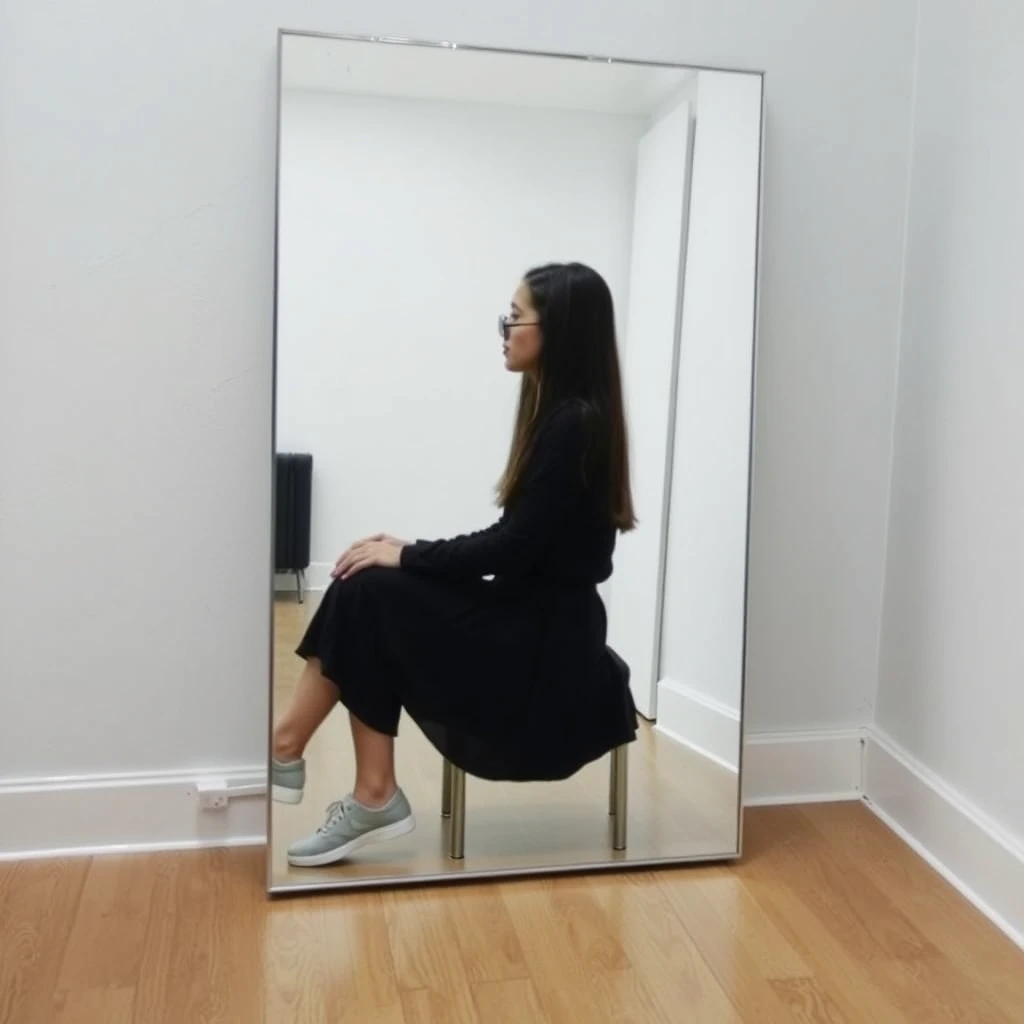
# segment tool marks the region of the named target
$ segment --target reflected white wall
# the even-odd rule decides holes
[[[443,536],[488,525],[497,515],[493,490],[507,454],[519,381],[504,369],[497,323],[525,269],[549,260],[580,260],[604,274],[615,296],[620,323],[626,314],[637,139],[645,126],[638,117],[290,91],[284,97],[282,122],[278,374],[278,448],[314,453],[312,580],[314,586],[347,543],[379,529],[410,538]]]

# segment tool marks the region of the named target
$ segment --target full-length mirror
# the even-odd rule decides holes
[[[739,853],[747,553],[762,117],[762,77],[757,74],[414,43],[281,33],[277,264],[270,864],[271,891],[725,859]]]

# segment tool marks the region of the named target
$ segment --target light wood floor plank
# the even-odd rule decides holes
[[[982,983],[989,998],[1011,1019],[1024,1018],[1024,1006],[1021,1002],[1021,954],[991,922],[975,911],[968,901],[903,843],[894,843],[891,831],[873,815],[852,815],[842,804],[817,806],[807,820],[830,844],[856,863],[859,869],[878,889],[884,898],[901,907],[929,939],[942,958],[963,966]]]
[[[743,866],[741,876],[751,894],[771,920],[774,927],[808,964],[814,976],[850,1021],[870,1021],[874,1024],[902,1024],[904,1017],[891,992],[863,952],[874,948],[857,924],[855,911],[834,895],[821,889],[815,855],[805,849],[801,841],[798,811],[780,808],[747,817],[749,824],[768,821],[773,825],[769,833],[760,834]],[[864,809],[851,804],[851,814],[865,814]],[[931,997],[922,992],[920,1005],[927,1006]]]
[[[54,1024],[133,1024],[135,992],[133,988],[86,988],[76,990],[67,997],[62,997],[62,1006],[53,1020]]]
[[[918,991],[922,985],[930,992],[932,1021],[959,1021],[963,1019],[960,1007],[971,1004],[980,1020],[1009,1024],[1024,1017],[1024,1005],[1018,1003],[1011,1015],[1006,1015],[993,998],[986,980],[973,971],[964,971],[963,960],[954,960],[950,970],[950,960],[938,946],[946,932],[943,928],[926,928],[917,922],[904,899],[895,900],[873,880],[871,859],[854,854],[849,846],[829,841],[815,825],[816,815],[798,812],[803,849],[816,854],[814,861],[828,866],[834,889],[837,877],[847,880],[846,897],[852,903],[856,902],[860,919],[888,954],[884,956],[878,970],[891,989],[893,1001],[911,1021],[918,1015]],[[930,871],[925,864],[914,874],[926,876]]]
[[[446,893],[443,902],[445,921],[450,937],[458,946],[468,981],[472,985],[528,980],[529,973],[520,939],[497,886],[456,887]],[[509,986],[509,992],[520,991],[514,986]]]
[[[56,990],[65,949],[78,912],[80,898],[90,867],[88,859],[58,860],[32,861],[0,866],[0,1022],[34,1022],[51,1020],[62,1009],[63,995]]]
[[[702,952],[701,945],[689,933],[664,897],[661,881],[677,877],[675,872],[662,875],[651,874],[627,875],[617,878],[587,880],[587,884],[605,910],[607,922],[620,939],[649,996],[652,1009],[651,1020],[677,1021],[680,1006],[686,1006],[686,1019],[694,1024],[721,1024],[745,1020],[737,1013]]]
[[[479,983],[473,986],[473,994],[481,1019],[489,1024],[551,1024],[551,1020],[541,1005],[533,983],[528,978]]]
[[[151,911],[151,882],[137,867],[134,858],[112,857],[91,859],[79,901],[58,981],[58,991],[82,991],[91,988],[99,989],[132,990],[140,972],[142,953]],[[97,944],[95,936],[113,921],[117,922],[103,945]]]
[[[843,1014],[831,997],[812,976],[799,978],[773,979],[768,983],[787,1013],[787,1019],[795,1024],[856,1024],[856,1019],[852,1019]]]
[[[660,897],[699,947],[711,973],[734,1006],[738,1021],[784,1024],[792,1017],[773,987],[773,980],[789,981],[812,974],[811,970],[748,892],[744,884],[734,871],[699,868],[685,885],[675,874],[659,876],[655,896]]]
[[[775,882],[770,891],[763,883],[759,893],[773,906],[791,940],[819,972],[833,971],[835,996],[843,1012],[852,1019],[938,1022],[963,1020],[962,1006],[970,1006],[977,1019],[998,1024],[1011,1022],[961,966],[946,959],[899,901],[890,900],[862,871],[859,860],[821,838],[813,826],[815,810],[790,808],[777,810],[773,817],[778,828],[779,860],[793,866],[785,878],[788,900],[783,905],[778,871],[755,859],[742,872],[765,883]]]
[[[612,1018],[608,1009],[614,997],[605,972],[624,968],[625,960],[616,934],[603,930],[591,939],[579,933],[578,926],[557,911],[554,905],[555,884],[543,881],[532,880],[505,886],[503,896],[517,931],[540,1003],[552,1024],[570,1024],[584,1020],[598,1024]]]
[[[136,996],[135,1019],[140,1024],[178,1024],[184,1020],[215,1021],[234,1019],[259,1019],[263,1004],[262,986],[255,984],[252,971],[239,970],[238,964],[258,964],[261,942],[258,872],[260,866],[257,851],[214,850],[182,854],[164,854],[152,861],[153,896]]]
[[[378,893],[352,893],[352,898],[341,902],[328,896],[282,901],[272,906],[264,924],[263,980],[267,1021],[322,1021],[328,1024],[354,1024],[371,1020],[386,1024],[403,1024],[404,1018],[382,903]]]
[[[432,888],[381,894],[394,961],[395,974],[407,1021],[447,1020],[454,1024],[477,1024],[479,1018],[469,985],[468,974],[459,945],[452,932],[445,890]]]

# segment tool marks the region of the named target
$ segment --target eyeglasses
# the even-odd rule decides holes
[[[540,321],[510,321],[506,315],[501,315],[498,319],[498,323],[499,333],[505,342],[509,340],[511,329],[520,326],[539,326]]]

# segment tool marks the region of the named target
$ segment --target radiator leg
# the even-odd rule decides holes
[[[305,575],[303,570],[298,570],[296,573],[297,599],[300,604],[304,603],[304,593]]]

